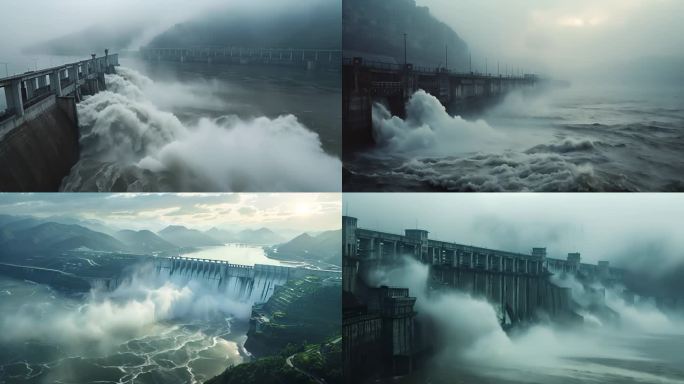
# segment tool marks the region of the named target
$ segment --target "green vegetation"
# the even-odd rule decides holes
[[[247,340],[245,347],[257,356],[273,355],[289,344],[302,342],[321,343],[331,335],[338,333],[341,325],[341,298],[339,284],[327,285],[319,277],[309,276],[302,279],[289,281],[285,286],[277,287],[271,298],[265,303],[254,307]]]
[[[239,365],[229,368],[220,375],[208,380],[205,384],[316,384],[314,380],[292,368],[286,365],[286,357],[280,356],[259,359],[254,362]]]
[[[318,383],[314,378],[322,379],[329,384],[342,383],[341,341],[340,333],[341,325],[341,297],[339,284],[329,284],[316,276],[308,276],[301,279],[290,281],[283,286],[277,288],[271,298],[265,303],[253,307],[252,317],[245,347],[253,354],[262,357],[255,361],[227,369],[224,373],[207,382],[211,384],[250,383],[295,383]]]
[[[306,233],[300,235],[285,243],[274,246],[266,249],[270,258],[285,260],[299,260],[329,268],[329,264],[341,266],[341,251],[342,247],[341,240],[342,235],[340,230],[331,230],[312,236]]]
[[[327,383],[332,384],[341,383],[343,375],[342,368],[342,360],[341,335],[330,339],[322,345],[312,344],[305,346],[303,352],[294,355],[292,362],[294,366],[315,376],[323,378]]]

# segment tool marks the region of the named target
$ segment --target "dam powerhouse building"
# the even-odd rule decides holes
[[[370,376],[391,376],[409,373],[431,347],[430,333],[414,321],[416,314],[414,307],[416,301],[407,288],[384,287],[369,287],[364,280],[368,272],[378,267],[389,267],[399,264],[404,257],[412,257],[430,266],[429,289],[458,289],[487,300],[495,306],[503,326],[534,320],[541,311],[557,321],[576,321],[582,318],[573,311],[570,289],[558,286],[551,281],[550,276],[556,273],[569,273],[585,281],[597,280],[607,283],[621,279],[624,271],[610,267],[606,260],[595,265],[582,263],[579,253],[568,253],[566,260],[547,257],[546,248],[533,248],[530,254],[510,252],[430,239],[428,231],[420,229],[407,229],[403,235],[358,228],[358,218],[343,216],[342,242],[343,250],[343,347],[345,372],[354,372],[344,380],[358,381]]]

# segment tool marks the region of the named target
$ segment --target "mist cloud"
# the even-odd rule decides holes
[[[639,65],[671,72],[667,74],[660,74],[662,78],[683,80],[681,67],[683,38],[684,34],[679,15],[684,14],[684,3],[676,0],[609,0],[597,2],[588,0],[562,1],[529,0],[512,2],[467,0],[455,2],[447,0],[418,0],[417,4],[429,6],[433,14],[456,30],[470,46],[473,52],[473,67],[484,70],[487,58],[489,71],[495,73],[498,60],[502,71],[506,66],[521,69],[528,72],[544,73],[573,80],[581,79],[606,80],[606,75],[624,80],[630,78],[626,75],[645,77],[650,74],[638,70]],[[668,61],[667,65],[659,65],[658,61]]]

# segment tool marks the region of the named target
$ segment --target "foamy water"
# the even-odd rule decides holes
[[[319,136],[301,123],[296,116],[287,113],[273,118],[264,117],[242,118],[235,115],[226,115],[215,118],[203,117],[195,122],[183,122],[168,109],[191,109],[199,106],[219,108],[221,102],[192,84],[158,83],[132,69],[119,67],[116,74],[106,76],[107,91],[88,97],[78,105],[80,132],[81,158],[61,184],[62,191],[340,191],[341,161],[324,151]]]
[[[679,90],[668,94],[655,94],[637,90],[602,92],[595,89],[558,91],[531,97],[513,93],[501,104],[474,122],[449,115],[434,97],[419,90],[407,104],[406,120],[393,116],[381,105],[376,104],[373,113],[374,136],[377,143],[377,149],[348,158],[344,165],[353,174],[345,183],[344,190],[540,191],[684,191],[684,107],[684,100]]]
[[[4,278],[0,279],[0,383],[22,383],[27,382],[46,383],[65,382],[136,383],[140,382],[199,383],[219,374],[229,366],[242,363],[249,356],[243,347],[251,303],[238,301],[224,290],[219,292],[208,283],[185,279],[181,276],[154,276],[152,269],[111,292],[92,291],[87,297],[71,297],[51,290],[47,286]]]

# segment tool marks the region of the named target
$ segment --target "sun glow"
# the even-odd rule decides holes
[[[312,204],[308,203],[297,203],[295,206],[294,211],[296,215],[303,216],[307,216],[312,214],[315,212],[315,208]]]

